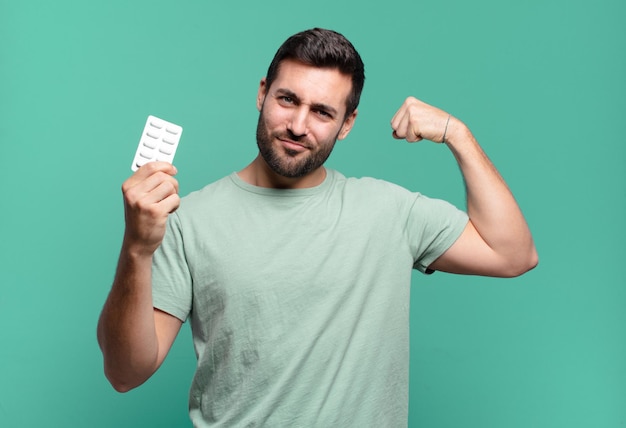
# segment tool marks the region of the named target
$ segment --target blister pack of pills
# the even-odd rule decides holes
[[[154,161],[164,161],[172,163],[183,131],[182,127],[151,115],[147,119],[147,120],[132,163],[131,169],[135,171],[140,167],[149,162]]]

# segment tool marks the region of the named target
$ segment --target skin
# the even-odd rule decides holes
[[[142,166],[123,185],[126,227],[116,275],[98,324],[98,340],[103,353],[105,374],[116,390],[123,392],[138,386],[147,380],[161,365],[182,325],[180,320],[153,307],[151,291],[151,266],[154,252],[162,242],[168,215],[177,209],[180,203],[175,167],[167,163],[153,162]],[[429,268],[454,273],[509,277],[519,275],[534,267],[538,260],[532,237],[514,197],[469,130],[460,120],[439,109],[409,96],[391,120],[392,137],[412,142],[427,140],[441,143],[445,126],[448,121],[445,143],[453,153],[462,171],[466,184],[469,221],[461,237]],[[347,137],[355,122],[357,111],[346,114],[345,102],[351,87],[350,78],[333,69],[318,69],[293,61],[284,61],[271,87],[267,87],[265,79],[261,80],[257,96],[257,107],[260,112],[258,135],[259,155],[238,174],[245,181],[256,186],[276,188],[305,188],[319,185],[327,175],[323,163],[338,140]]]
[[[164,162],[153,162],[140,167],[123,185],[126,227],[117,269],[112,287],[101,314],[97,329],[98,340],[103,353],[105,374],[115,389],[120,392],[125,392],[143,383],[158,369],[170,348],[182,324],[180,320],[164,312],[154,309],[152,305],[151,280],[152,255],[163,239],[167,216],[179,207],[178,184],[174,176],[177,171],[172,165]]]
[[[408,97],[392,119],[391,124],[394,138],[417,142],[423,139],[442,143],[443,133],[449,118],[445,142],[457,160],[465,181],[467,198],[467,211],[470,219],[463,233],[452,246],[430,266],[431,269],[461,274],[507,277],[518,276],[537,266],[538,258],[531,234],[521,211],[507,185],[481,148],[468,128],[458,119],[439,109],[429,105],[413,97]]]
[[[351,78],[333,69],[321,69],[308,66],[292,60],[287,60],[281,63],[280,71],[271,88],[267,88],[265,79],[261,80],[257,96],[257,108],[261,112],[257,134],[259,154],[252,163],[238,173],[242,179],[257,186],[279,188],[303,188],[317,186],[324,180],[326,173],[323,163],[330,154],[336,141],[343,139],[349,134],[357,115],[357,110],[347,115],[345,103],[351,89]],[[310,161],[309,169],[305,174],[295,172]]]

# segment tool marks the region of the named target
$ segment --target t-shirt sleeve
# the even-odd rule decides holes
[[[431,198],[418,194],[411,208],[407,225],[407,232],[414,258],[414,268],[424,273],[433,273],[427,268],[455,242],[466,227],[468,220],[467,214],[446,201]]]
[[[153,306],[178,318],[184,322],[187,318],[191,309],[192,301],[192,280],[184,249],[184,244],[180,219],[176,212],[168,217],[164,240],[153,256],[152,275],[152,288]]]

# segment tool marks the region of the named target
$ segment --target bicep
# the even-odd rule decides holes
[[[467,225],[462,233],[452,246],[430,265],[428,269],[452,273],[471,275],[496,276],[508,276],[506,273],[507,264],[505,259],[499,255],[488,245],[480,235],[470,220]]]
[[[183,323],[180,319],[168,313],[155,308],[154,309],[154,320],[158,343],[157,368],[161,365],[168,353]]]

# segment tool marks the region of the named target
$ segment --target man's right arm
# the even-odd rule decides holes
[[[123,184],[126,228],[116,274],[111,290],[103,308],[98,325],[97,336],[103,354],[105,374],[115,389],[124,392],[141,385],[158,369],[168,352],[182,324],[178,318],[153,308],[151,284],[152,256],[162,241],[168,215],[179,207],[178,184],[174,177],[176,170],[172,165],[160,161],[144,165]]]

